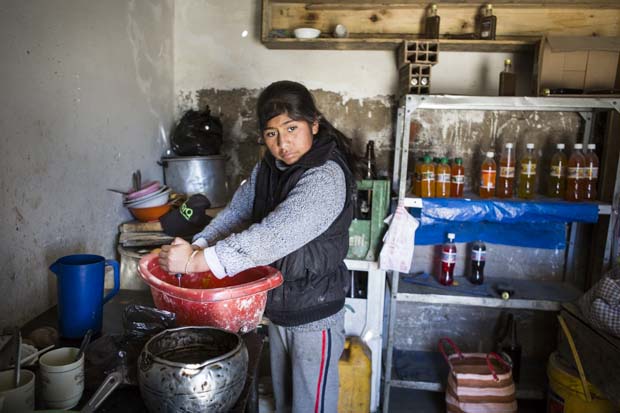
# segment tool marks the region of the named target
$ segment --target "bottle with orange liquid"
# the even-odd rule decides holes
[[[568,168],[565,198],[568,201],[578,201],[583,199],[585,170],[585,158],[582,152],[583,145],[578,143],[574,145],[574,149],[568,161]]]
[[[421,196],[421,186],[422,178],[421,176],[422,166],[424,162],[424,157],[419,157],[415,165],[414,181],[413,188],[413,194],[417,196]]]
[[[599,161],[598,157],[594,151],[596,148],[596,144],[587,144],[587,151],[585,154],[585,166],[584,189],[584,199],[589,200],[596,200],[597,196],[597,185],[599,165]]]
[[[494,158],[494,152],[486,152],[486,158],[481,167],[480,183],[480,187],[479,192],[481,198],[490,198],[494,196],[495,192],[495,187],[497,167]]]
[[[557,152],[552,156],[550,172],[548,183],[548,196],[555,198],[564,198],[566,187],[566,178],[567,158],[563,151],[565,144],[561,143],[556,144]]]
[[[499,176],[497,181],[496,196],[500,198],[510,198],[513,196],[515,172],[515,160],[513,148],[513,143],[506,143],[500,159],[499,170]]]
[[[435,197],[435,170],[434,166],[431,161],[431,157],[427,155],[424,158],[424,162],[421,167],[421,182],[420,197]]]
[[[451,169],[451,176],[450,197],[462,197],[463,195],[465,178],[463,165],[462,158],[455,158],[454,162]]]
[[[448,159],[444,156],[440,161],[436,168],[436,185],[435,196],[437,197],[446,198],[450,196],[450,185],[451,169],[448,163]]]

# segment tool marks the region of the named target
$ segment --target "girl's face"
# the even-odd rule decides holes
[[[286,114],[281,114],[269,120],[263,132],[263,138],[266,145],[273,156],[288,165],[292,165],[311,149],[313,141],[313,137],[318,131],[319,126],[317,121],[310,124],[304,120],[293,120]]]

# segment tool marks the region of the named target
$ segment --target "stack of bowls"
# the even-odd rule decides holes
[[[171,204],[168,203],[171,190],[168,186],[161,184],[158,180],[144,185],[138,190],[128,193],[124,198],[123,205],[128,208],[134,217],[139,220],[145,222],[157,220],[171,209]]]

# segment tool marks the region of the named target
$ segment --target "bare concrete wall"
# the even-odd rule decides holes
[[[2,261],[0,312],[0,327],[21,323],[55,304],[56,279],[46,268],[59,257],[73,253],[92,253],[114,258],[118,223],[128,220],[129,215],[121,205],[120,195],[107,192],[106,188],[129,188],[132,170],[141,169],[144,179],[162,179],[160,167],[154,163],[166,146],[165,135],[173,116],[173,4],[172,0],[86,2],[77,0],[41,1],[8,0],[0,4],[0,78],[3,86],[0,101],[1,159],[0,166],[0,257]]]

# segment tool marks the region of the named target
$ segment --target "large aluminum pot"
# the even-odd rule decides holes
[[[182,327],[163,331],[148,341],[140,354],[138,362],[138,379],[142,397],[149,412],[227,412],[234,406],[244,387],[247,374],[248,356],[245,344],[239,335],[210,327]]]
[[[212,156],[190,156],[162,157],[160,164],[163,166],[165,184],[172,188],[174,192],[190,195],[198,193],[204,194],[211,201],[211,208],[217,208],[225,206],[229,200],[228,195],[228,187],[225,167],[227,158],[222,155],[214,155]]]

